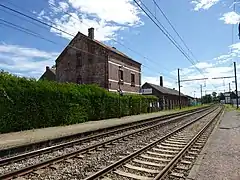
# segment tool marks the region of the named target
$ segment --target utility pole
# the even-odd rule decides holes
[[[178,67],[178,79],[179,93],[179,107],[181,110],[181,100],[180,87],[180,69]]]
[[[237,97],[236,101],[237,105],[237,110],[239,106],[238,101],[238,94],[237,85],[237,81],[236,68],[236,62],[234,62],[234,68],[235,80],[236,94],[236,99]]]
[[[230,99],[230,103],[233,107],[233,104],[231,98],[231,91],[230,82],[229,85],[229,89]]]
[[[202,101],[202,85],[200,85],[201,95],[201,106],[203,104]]]
[[[119,87],[118,91],[119,93],[119,97],[118,99],[119,103],[118,101],[119,105],[118,103],[119,107],[119,118],[121,118],[121,98],[120,97],[122,94],[121,85],[120,87],[121,82],[120,71],[122,67],[123,66],[119,66],[118,74],[119,78],[119,83],[118,81]]]

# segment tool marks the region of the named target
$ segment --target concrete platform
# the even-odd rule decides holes
[[[240,180],[240,112],[234,111],[229,111],[224,113],[219,124],[215,129],[212,134],[203,150],[194,165],[187,179],[190,180]]]
[[[171,110],[169,111],[164,111],[153,113],[143,114],[131,116],[125,116],[127,117],[109,119],[105,120],[95,121],[91,121],[84,123],[66,126],[51,127],[47,128],[37,129],[18,132],[8,133],[4,134],[0,134],[0,149],[4,149],[12,147],[20,146],[21,145],[26,145],[32,143],[48,140],[70,135],[92,131],[120,125],[139,121],[162,116],[168,114],[179,112],[179,110],[177,111]]]

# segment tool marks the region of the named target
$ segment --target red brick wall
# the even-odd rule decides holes
[[[71,46],[76,48],[76,49],[69,47],[67,49],[63,56],[56,61],[57,70],[56,73],[56,77],[58,82],[70,82],[82,84],[96,84],[104,88],[107,88],[107,60],[105,49],[95,43],[91,41],[86,37],[80,34],[79,36],[73,40]],[[96,55],[92,55],[93,52]],[[79,49],[84,50],[80,51]]]
[[[114,53],[111,53],[108,60],[109,60],[108,63],[109,83],[109,89],[111,90],[115,90],[119,89],[119,83],[118,85],[119,77],[119,66],[123,66],[120,68],[123,72],[123,81],[120,85],[120,87],[122,91],[131,92],[139,92],[140,87],[141,83],[141,75],[140,70],[141,72],[141,67],[139,64],[129,61],[128,59],[118,55]],[[135,86],[132,86],[131,83],[131,74],[132,72],[135,76]]]
[[[58,82],[70,82],[82,84],[96,84],[102,87],[107,89],[118,90],[119,86],[118,85],[119,78],[118,75],[119,65],[123,66],[122,71],[123,69],[124,80],[122,85],[121,83],[121,90],[128,92],[139,92],[141,81],[141,74],[139,73],[141,70],[141,65],[137,63],[110,51],[89,39],[89,38],[81,34],[80,33],[77,37],[72,40],[71,45],[72,46],[67,48],[57,60],[56,63],[56,78]],[[131,86],[131,73],[135,73],[135,86]],[[82,52],[78,49],[82,49]],[[72,48],[70,47],[74,47],[77,49]]]

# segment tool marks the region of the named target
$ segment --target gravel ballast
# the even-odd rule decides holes
[[[94,153],[84,154],[82,158],[73,158],[67,162],[65,161],[56,164],[56,168],[52,167],[48,167],[42,172],[38,174],[34,173],[25,176],[26,179],[63,179],[61,178],[68,179],[82,179],[103,168],[137,150],[153,141],[171,131],[187,123],[197,117],[199,117],[199,113],[183,120],[179,122],[167,125],[160,128],[152,131],[128,141],[126,141],[108,148],[104,148],[104,150],[100,151],[92,151]]]

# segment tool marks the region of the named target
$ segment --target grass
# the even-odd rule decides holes
[[[236,111],[240,112],[240,109],[236,109],[236,106],[233,106],[229,104],[224,104],[225,108],[225,111]]]

